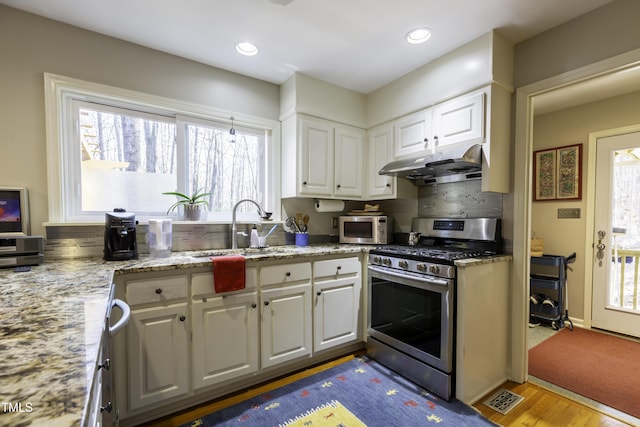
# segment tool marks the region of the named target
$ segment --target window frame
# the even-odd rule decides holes
[[[89,102],[99,99],[119,108],[134,109],[144,112],[175,118],[178,133],[185,122],[227,123],[234,116],[234,126],[264,131],[268,140],[265,152],[266,159],[265,188],[265,208],[273,213],[272,219],[280,220],[281,214],[280,170],[280,122],[220,110],[211,107],[81,80],[45,73],[45,118],[46,134],[49,220],[47,224],[103,223],[102,219],[92,215],[76,215],[70,209],[68,190],[72,188],[70,181],[80,167],[72,162],[73,155],[65,143],[76,132],[70,104],[72,99]],[[179,158],[178,169],[178,191],[185,190],[184,186],[186,182],[184,158]],[[208,223],[231,223],[231,212],[227,218],[216,217],[206,221]],[[145,222],[150,216],[143,214],[138,220]],[[178,137],[179,151],[183,142]]]

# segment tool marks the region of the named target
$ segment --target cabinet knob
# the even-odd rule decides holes
[[[264,301],[264,305],[267,306],[269,305],[269,301]]]
[[[113,409],[113,406],[111,401],[110,401],[104,406],[100,407],[100,411],[101,413],[104,412],[111,413]]]
[[[336,186],[339,190],[341,187],[341,185],[339,184]]]
[[[438,136],[434,136],[435,146],[437,147],[439,145],[439,141]]]
[[[322,294],[322,292],[321,291],[317,291],[316,295],[319,296],[323,295]]]
[[[163,293],[161,292],[163,292],[161,288],[157,288],[155,291],[155,293],[159,295]]]
[[[290,272],[286,272],[285,274],[288,278],[289,276],[290,278],[291,274]]]
[[[305,181],[301,184],[305,186],[307,185],[307,181]]]
[[[257,304],[256,303],[252,303],[251,306],[251,308],[256,308],[257,306]]]
[[[337,270],[341,270],[341,266],[337,266]]]
[[[110,367],[110,359],[105,359],[103,363],[97,365],[97,370],[103,369],[107,371],[109,371]]]
[[[186,320],[186,317],[183,315],[179,317],[179,320],[183,322]]]
[[[429,144],[429,140],[428,138],[424,138],[424,148],[428,148]]]
[[[388,182],[386,185],[387,188],[390,188],[391,186],[390,182],[389,184]]]

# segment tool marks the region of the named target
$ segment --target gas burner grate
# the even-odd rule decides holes
[[[524,400],[524,397],[505,389],[501,389],[486,400],[482,403],[487,406],[504,415],[505,415],[521,402]]]

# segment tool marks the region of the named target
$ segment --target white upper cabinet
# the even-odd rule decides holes
[[[394,145],[394,159],[402,158],[410,156],[432,149],[432,109],[427,109],[399,119],[394,122],[394,132],[395,136]]]
[[[393,159],[393,143],[394,128],[393,124],[386,124],[368,130],[368,153],[367,194],[369,199],[380,199],[393,198],[396,196],[397,178],[387,175],[379,175],[378,171]]]
[[[364,177],[363,171],[365,154],[365,132],[359,129],[341,126],[335,128],[335,148],[334,146],[335,155],[334,195],[343,198],[359,198],[363,197]]]
[[[346,199],[362,199],[364,190],[365,130],[321,119],[315,119],[296,114],[283,121],[282,168],[282,197],[316,197]]]
[[[441,104],[436,107],[433,112],[433,140],[435,149],[444,147],[461,142],[468,142],[476,140],[481,143],[484,139],[485,109],[485,94],[481,92],[468,96],[463,96]]]
[[[300,131],[301,137],[299,142],[300,146],[300,195],[332,196],[333,191],[334,147],[334,128],[330,124],[323,121],[318,121],[305,119],[300,121]]]

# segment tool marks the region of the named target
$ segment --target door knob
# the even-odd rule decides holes
[[[598,236],[598,242],[596,246],[597,251],[596,256],[598,259],[598,263],[601,268],[602,265],[602,261],[604,257],[604,251],[606,247],[606,246],[603,242],[603,240],[606,234],[606,232],[602,230],[601,230],[597,232]]]

